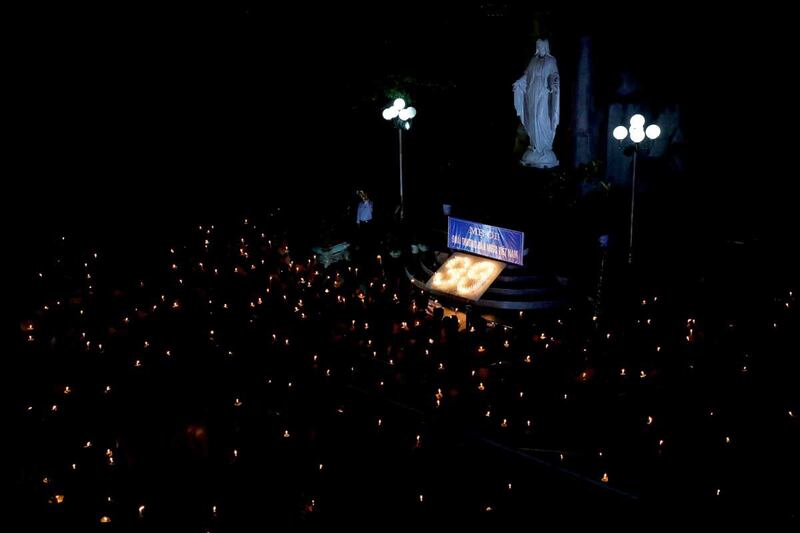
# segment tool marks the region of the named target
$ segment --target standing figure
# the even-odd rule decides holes
[[[360,227],[362,223],[367,224],[372,222],[373,203],[366,192],[362,190],[356,191],[360,199],[357,210],[356,222]]]
[[[536,53],[522,77],[513,84],[514,100],[515,109],[530,140],[530,145],[520,161],[523,165],[539,168],[550,168],[558,166],[559,162],[552,148],[556,130],[559,123],[560,109],[559,97],[560,93],[559,75],[556,60],[550,53],[548,39],[537,39],[536,44]]]
[[[357,230],[357,239],[356,248],[362,253],[362,258],[367,256],[363,254],[372,251],[374,235],[373,228],[373,203],[366,192],[358,189],[357,194],[360,199],[357,208],[356,220]]]

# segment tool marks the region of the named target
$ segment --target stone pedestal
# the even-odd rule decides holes
[[[520,162],[525,166],[544,169],[557,167],[560,164],[553,150],[536,150],[532,147],[529,147],[524,154]]]

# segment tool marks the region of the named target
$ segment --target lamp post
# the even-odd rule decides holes
[[[415,117],[417,112],[415,108],[410,106],[406,108],[406,101],[402,98],[398,98],[394,100],[393,104],[382,111],[383,118],[388,121],[392,121],[398,130],[399,163],[400,201],[400,220],[402,221],[404,217],[404,196],[403,173],[403,161],[402,134],[404,130],[410,130],[411,124],[411,120]]]
[[[628,136],[633,143],[632,187],[630,217],[630,223],[629,246],[628,263],[632,264],[633,238],[634,224],[637,160],[639,145],[646,138],[654,140],[660,136],[661,130],[659,126],[655,124],[650,124],[645,129],[645,119],[643,115],[639,114],[634,114],[630,120],[630,127],[618,126],[613,130],[613,137],[621,142]]]

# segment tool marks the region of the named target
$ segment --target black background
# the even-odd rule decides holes
[[[516,125],[509,87],[524,69],[534,45],[534,16],[540,11],[567,85],[576,63],[576,38],[585,33],[595,37],[596,99],[600,105],[611,97],[621,70],[633,70],[651,101],[680,104],[690,156],[690,177],[674,184],[664,211],[722,238],[767,237],[790,247],[795,238],[792,211],[795,176],[792,126],[797,122],[792,77],[791,17],[783,10],[719,8],[706,12],[687,6],[619,6],[615,8],[499,2],[383,3],[376,5],[265,5],[236,2],[177,7],[135,5],[94,8],[29,6],[7,13],[4,113],[4,210],[7,250],[26,269],[35,265],[34,255],[56,235],[75,230],[90,242],[104,244],[124,238],[146,246],[153,235],[215,217],[262,209],[266,205],[298,206],[314,213],[351,200],[354,186],[367,186],[388,203],[396,187],[396,134],[379,116],[387,100],[385,89],[410,78],[419,114],[407,143],[407,195],[419,198],[448,180],[462,180],[466,191],[501,177],[510,155]],[[566,127],[570,111],[568,98],[562,105]],[[504,186],[524,192],[524,184],[506,182]]]

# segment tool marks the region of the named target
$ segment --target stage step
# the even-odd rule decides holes
[[[518,310],[539,310],[564,308],[568,306],[567,289],[567,280],[554,275],[534,272],[524,267],[507,267],[478,302],[473,305],[495,309]],[[406,268],[407,275],[416,286],[424,288],[427,281],[449,256],[449,252],[429,251],[409,256]],[[443,300],[451,299],[455,302],[464,303],[446,295],[440,295]]]

